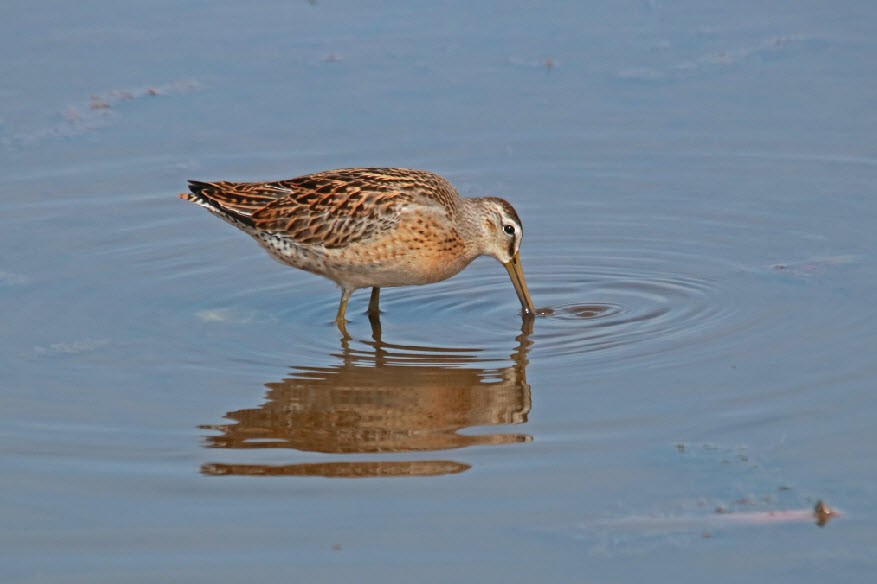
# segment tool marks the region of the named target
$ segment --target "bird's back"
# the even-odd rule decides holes
[[[190,192],[179,196],[201,205],[248,232],[256,231],[277,235],[299,245],[321,245],[327,249],[340,248],[374,238],[396,226],[403,206],[436,207],[452,219],[459,212],[460,200],[456,190],[443,177],[427,171],[391,168],[348,168],[321,172],[286,180],[265,182],[189,181]]]

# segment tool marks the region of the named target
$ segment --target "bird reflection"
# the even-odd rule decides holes
[[[525,319],[508,367],[497,368],[478,367],[489,360],[476,357],[479,350],[395,345],[382,341],[380,322],[376,317],[371,319],[373,340],[357,342],[343,336],[337,364],[326,368],[293,366],[289,378],[267,384],[266,403],[257,408],[228,412],[225,417],[232,423],[201,426],[219,433],[206,438],[207,447],[237,449],[281,448],[332,455],[350,455],[424,452],[531,441],[530,435],[519,433],[494,433],[460,434],[460,430],[472,427],[526,423],[531,406],[530,389],[525,374],[533,319]],[[361,460],[313,462],[284,465],[210,463],[201,466],[201,472],[208,475],[280,475],[350,477],[427,476],[459,473],[471,468],[466,464],[449,460],[396,460]]]

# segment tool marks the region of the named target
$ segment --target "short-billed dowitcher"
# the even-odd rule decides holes
[[[442,281],[460,272],[478,256],[489,255],[500,261],[508,271],[526,317],[533,317],[535,310],[526,285],[519,257],[523,226],[514,208],[502,198],[462,198],[446,179],[428,171],[388,168],[355,168],[324,171],[287,180],[268,182],[211,182],[189,181],[190,192],[179,197],[197,203],[255,238],[276,261],[323,276],[337,283],[343,291],[335,322],[344,330],[346,306],[353,290],[373,287],[368,310],[373,317],[379,313],[379,292],[382,287],[418,285]]]

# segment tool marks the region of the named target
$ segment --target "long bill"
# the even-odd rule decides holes
[[[510,261],[503,264],[509,275],[522,306],[523,315],[528,317],[535,315],[535,308],[531,299],[523,273],[519,255],[517,251]]]

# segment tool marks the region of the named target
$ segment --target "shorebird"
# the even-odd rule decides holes
[[[523,233],[519,216],[509,202],[497,197],[462,198],[446,179],[429,171],[393,168],[351,168],[325,171],[285,180],[267,182],[189,181],[189,191],[178,196],[198,204],[253,237],[272,257],[281,263],[326,277],[341,287],[341,299],[335,322],[344,333],[346,307],[353,290],[372,287],[368,315],[378,316],[380,288],[424,284],[442,281],[458,273],[479,256],[493,256],[507,269],[522,307],[523,316],[530,319],[535,312],[521,267],[519,251]]]

